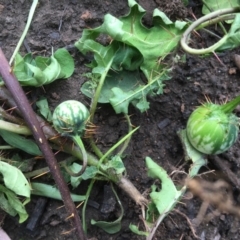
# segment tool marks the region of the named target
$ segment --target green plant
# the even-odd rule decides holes
[[[122,159],[123,154],[133,134],[138,128],[133,129],[128,112],[128,107],[130,103],[142,112],[149,108],[147,97],[163,93],[163,81],[169,79],[168,72],[172,69],[163,64],[164,58],[175,50],[180,38],[186,27],[187,23],[183,21],[172,22],[162,11],[155,10],[153,16],[153,28],[145,28],[142,23],[142,18],[146,11],[133,0],[129,0],[130,12],[125,16],[118,19],[109,14],[105,16],[104,22],[100,27],[84,30],[82,37],[74,44],[82,53],[93,52],[94,60],[88,65],[92,70],[90,74],[86,74],[90,80],[84,83],[81,89],[84,94],[92,99],[89,111],[85,106],[78,102],[70,100],[61,104],[54,110],[53,119],[45,101],[41,103],[41,112],[48,121],[53,121],[54,127],[61,135],[71,137],[77,146],[73,146],[71,141],[64,142],[65,138],[54,138],[57,134],[44,120],[39,120],[45,135],[51,143],[52,149],[60,150],[76,157],[73,162],[65,160],[59,164],[60,167],[64,166],[70,175],[65,178],[76,188],[84,180],[91,180],[86,195],[82,196],[70,195],[74,201],[85,201],[83,207],[83,227],[86,233],[85,208],[95,180],[111,181],[124,190],[137,204],[141,205],[142,209],[147,205],[147,215],[145,219],[146,232],[139,231],[133,224],[130,228],[138,234],[145,235],[151,240],[157,228],[162,221],[174,207],[185,191],[186,187],[177,188],[165,170],[147,156],[146,161],[149,176],[161,181],[161,188],[157,184],[153,184],[150,195],[151,201],[148,205],[148,202],[125,176],[125,169]],[[62,179],[57,179],[61,172],[53,170],[57,166],[52,155],[48,151],[45,139],[40,135],[41,129],[36,122],[31,119],[32,113],[27,112],[22,105],[23,115],[31,128],[41,151],[32,140],[27,142],[25,138],[19,138],[15,131],[28,136],[30,132],[25,123],[21,124],[21,130],[15,125],[11,125],[13,134],[2,132],[8,129],[0,130],[1,137],[10,145],[34,155],[39,155],[43,154],[48,161],[49,167],[47,171],[52,170],[61,193],[56,188],[38,183],[33,183],[33,194],[59,199],[63,198],[70,214],[76,215],[69,203]],[[67,78],[73,73],[74,67],[73,60],[68,52],[64,49],[58,49],[50,58],[36,57],[34,60],[32,55],[28,54],[23,57],[16,55],[13,71],[18,77],[21,84],[31,86],[39,86],[49,83],[58,78]],[[92,152],[86,151],[81,138],[84,132],[86,121],[93,122],[96,109],[98,103],[110,103],[117,113],[124,113],[128,127],[128,133],[104,153],[99,149],[92,136],[87,140]],[[190,178],[195,176],[202,165],[206,164],[203,153],[198,152],[189,142],[186,131],[181,131],[185,144],[187,156],[194,161],[189,173]],[[226,123],[225,129],[230,129],[228,133],[220,132],[221,136],[225,136],[226,146],[221,142],[217,141],[213,143],[223,148],[230,146],[236,138],[237,118],[226,111],[227,116],[221,115],[224,119],[234,121],[233,127]],[[118,219],[112,223],[91,220],[91,223],[102,228],[109,233],[114,233],[120,230],[123,213],[123,209],[116,193],[115,195],[121,207],[121,213]],[[98,41],[102,34],[109,35],[113,39],[108,46],[101,45]],[[10,88],[15,97],[16,91],[13,84],[9,84]],[[189,128],[197,117],[193,116],[189,123]],[[82,160],[83,164],[75,163],[76,158]],[[32,143],[31,152],[25,147]],[[139,77],[142,70],[145,79]],[[28,173],[28,177],[40,173],[39,173]],[[232,28],[236,30],[237,19]],[[21,97],[15,100],[22,104]],[[79,227],[78,233],[82,236],[82,231]],[[185,41],[189,36],[185,34]],[[5,72],[5,79],[9,77]],[[231,39],[228,35],[228,44]],[[80,221],[75,220],[79,225]]]
[[[238,134],[239,130],[239,118],[234,114],[232,112],[240,102],[240,95],[233,100],[228,103],[221,105],[215,104],[208,102],[197,108],[190,116],[188,120],[186,129],[188,139],[194,148],[201,152],[205,154],[218,154],[223,152],[227,150],[234,144],[237,139]]]
[[[53,121],[54,128],[60,133],[65,136],[71,137],[72,139],[75,143],[80,149],[82,153],[83,159],[83,166],[79,172],[78,173],[74,173],[70,171],[70,170],[66,168],[69,173],[73,176],[78,176],[82,174],[86,168],[87,164],[87,154],[83,143],[81,139],[82,134],[83,135],[85,128],[86,125],[90,115],[88,109],[80,102],[73,100],[70,100],[63,102],[59,105],[56,108],[53,113],[52,121]]]
[[[37,56],[35,59],[31,53],[26,54],[23,58],[18,52],[14,60],[14,64],[13,71],[18,80],[22,86],[32,86],[37,87],[49,84],[54,81],[58,79],[69,78],[73,74],[74,68],[74,62],[72,57],[66,49],[60,47],[56,52],[52,53],[52,57],[47,57]]]
[[[135,0],[129,0],[130,11],[127,15],[118,19],[110,14],[106,14],[102,25],[93,29],[84,29],[82,36],[74,45],[84,54],[91,51],[94,55],[94,59],[88,66],[92,68],[92,72],[86,76],[91,79],[84,83],[81,90],[85,95],[93,99],[95,103],[110,103],[117,113],[121,113],[128,114],[129,103],[133,105],[142,112],[146,111],[149,107],[148,96],[155,96],[163,93],[164,81],[170,79],[169,72],[172,67],[167,67],[162,61],[176,49],[182,34],[187,26],[187,22],[183,21],[172,22],[164,13],[157,9],[154,10],[153,17],[153,27],[147,28],[142,24],[142,19],[146,12]],[[99,43],[97,39],[102,34],[106,35],[112,39],[111,43],[106,46]],[[140,75],[141,70],[146,79],[142,79]],[[107,73],[107,77],[103,77]]]

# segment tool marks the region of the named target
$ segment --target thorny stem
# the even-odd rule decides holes
[[[204,54],[209,53],[214,51],[224,43],[228,37],[228,35],[225,35],[223,38],[213,45],[207,48],[203,49],[194,49],[188,46],[188,42],[190,33],[195,29],[201,24],[207,22],[207,25],[213,24],[214,18],[218,18],[219,16],[228,14],[235,13],[240,11],[240,7],[236,7],[234,8],[223,9],[216,11],[215,11],[204,16],[193,22],[187,29],[182,36],[181,40],[180,42],[183,49],[187,52],[191,54]]]
[[[1,107],[0,108],[0,116],[4,119],[9,121],[10,122],[21,125],[25,125],[25,123],[21,118],[17,118],[17,117],[10,114],[4,109]]]
[[[36,116],[30,105],[26,96],[24,92],[16,78],[13,74],[11,69],[0,47],[0,72],[6,85],[13,97],[15,101],[17,106],[21,112],[25,120],[32,132],[36,142],[37,143],[45,158],[49,168],[56,183],[59,189],[65,206],[68,213],[71,217],[76,228],[78,235],[81,240],[85,240],[86,238],[83,231],[81,221],[75,206],[71,198],[69,190],[67,185],[60,171],[59,165],[58,165],[54,155],[41,128]]]

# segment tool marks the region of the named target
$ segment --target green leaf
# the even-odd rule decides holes
[[[17,168],[22,172],[28,172],[32,171],[33,167],[37,160],[35,158],[25,159],[24,159],[17,154],[15,154],[10,158],[12,159],[4,159],[5,162],[7,162],[13,166]]]
[[[96,221],[92,219],[91,222],[91,224],[99,227],[102,229],[106,232],[110,234],[114,234],[120,231],[121,229],[121,224],[122,216],[120,217],[116,220],[112,222],[100,221]]]
[[[132,232],[138,235],[143,236],[148,236],[149,234],[150,233],[143,231],[141,231],[137,228],[139,227],[133,224],[130,224],[129,227]]]
[[[13,71],[21,85],[26,86],[33,86],[38,87],[47,84],[51,83],[57,79],[68,78],[73,74],[74,70],[74,62],[69,52],[65,49],[58,49],[50,58],[38,56],[34,61],[32,54],[28,54],[23,57],[18,53],[15,58]]]
[[[231,8],[236,7],[240,5],[240,1],[238,0],[207,0],[207,1],[205,0],[207,4],[207,7],[204,3],[202,10],[202,13],[205,15],[211,12],[221,9]]]
[[[117,194],[113,187],[112,188],[112,189],[117,200],[120,206],[121,212],[119,218],[112,222],[100,221],[91,220],[91,224],[99,227],[105,231],[106,232],[110,234],[114,234],[120,231],[121,229],[121,221],[123,217],[124,212],[123,207],[121,203],[120,199],[119,199]]]
[[[54,57],[57,61],[60,66],[60,71],[61,69],[60,76],[59,74],[58,78],[68,78],[73,74],[74,70],[74,61],[72,57],[68,51],[64,48],[60,48],[54,53]]]
[[[225,36],[226,38],[225,42],[219,47],[218,46],[217,51],[231,50],[240,46],[240,27],[239,29],[240,21],[240,13],[237,13],[229,31]]]
[[[142,112],[146,111],[149,107],[149,104],[147,100],[147,95],[150,96],[155,96],[155,95],[163,92],[163,86],[161,79],[156,79],[144,85],[139,81],[138,81],[136,85],[131,88],[127,91],[118,87],[116,87],[112,88],[112,95],[110,99],[109,100],[114,109],[115,109],[116,113],[123,113],[128,114],[128,107],[130,103],[131,103]],[[167,79],[166,75],[165,74],[163,78]]]
[[[26,152],[32,155],[42,155],[42,154],[37,145],[33,140],[25,138],[15,133],[4,130],[0,130],[0,135],[4,140],[6,142],[10,145],[21,150]]]
[[[97,174],[98,172],[98,168],[95,166],[88,166],[82,175],[78,177],[73,177],[72,175],[70,179],[71,181],[71,185],[75,188],[80,184],[82,180],[86,180],[94,178]],[[80,171],[82,167],[81,165],[77,163],[73,163],[69,168],[72,172],[76,172],[76,173]]]
[[[43,97],[41,98],[36,103],[37,107],[38,107],[41,114],[46,119],[50,122],[52,121],[52,114],[48,104],[47,98]]]
[[[94,55],[94,59],[90,65],[93,74],[102,75],[110,62],[113,61],[111,66],[114,71],[123,71],[123,73],[119,72],[115,74],[111,71],[106,79],[102,89],[104,94],[100,96],[99,102],[110,102],[117,113],[128,113],[128,107],[131,102],[142,112],[145,111],[150,107],[147,101],[147,95],[154,96],[163,92],[163,86],[162,82],[169,79],[167,71],[161,61],[163,59],[176,48],[187,23],[178,21],[173,22],[162,12],[156,9],[153,15],[153,28],[146,28],[142,23],[142,18],[145,14],[145,10],[133,0],[129,0],[130,12],[125,16],[119,19],[109,14],[105,15],[103,24],[95,29],[85,29],[80,39],[74,45],[83,53],[92,52]],[[85,83],[81,90],[88,96],[92,97],[95,93],[95,89],[97,85],[97,77],[91,76],[94,81]],[[97,42],[96,39],[101,34],[106,34],[114,40],[106,47]],[[147,79],[146,88],[139,76],[134,76],[130,71],[137,71],[140,67]],[[132,77],[127,76],[128,72]],[[123,76],[124,81],[120,82]]]
[[[111,90],[115,87],[120,88],[122,91],[127,92],[131,90],[133,90],[140,84],[144,85],[140,78],[139,73],[138,71],[131,72],[123,71],[118,72],[114,71],[109,71],[108,75],[105,80],[100,95],[98,102],[101,103],[108,103],[110,102],[110,98],[114,96],[114,94]],[[91,98],[94,96],[94,89],[90,86],[94,84],[94,78],[91,82],[89,81],[86,82],[82,85],[81,90],[85,95]]]
[[[193,163],[189,171],[189,176],[192,177],[196,176],[198,173],[200,168],[203,166],[207,165],[206,155],[198,151],[192,146],[187,137],[186,130],[187,129],[183,129],[183,130],[178,131],[178,135],[180,139],[184,150],[185,160],[186,161],[187,161],[191,160]]]
[[[13,214],[14,217],[17,213],[19,215],[20,219],[19,218],[19,223],[21,223],[25,221],[28,217],[28,215],[24,206],[24,202],[23,204],[17,197],[15,193],[5,187],[0,184],[0,192],[4,193],[5,197],[6,196],[6,198],[5,198],[1,198],[1,200],[5,201],[4,206],[6,207],[6,206],[8,207],[4,209],[2,210],[6,210],[9,214]],[[25,203],[29,201],[29,199],[25,202]],[[7,198],[7,201],[6,203],[6,199]],[[14,213],[15,211],[15,215]]]
[[[112,68],[115,70],[119,71],[124,69],[125,70],[133,71],[138,70],[141,65],[143,61],[143,57],[139,51],[135,48],[125,44],[119,44],[119,48],[115,54],[114,61],[112,65]]]
[[[146,97],[147,95],[154,96],[163,92],[163,86],[161,79],[153,81],[147,84],[143,82],[140,76],[139,71],[124,71],[126,70],[118,72],[110,71],[108,75],[105,80],[98,102],[103,103],[110,103],[116,112],[117,113],[128,113],[128,109],[130,102],[138,109],[142,112],[146,111],[149,107],[149,103]],[[81,91],[87,96],[91,98],[94,96],[95,91],[93,86],[95,85],[95,79],[85,82],[81,88]],[[162,79],[166,79],[168,78],[165,73]]]
[[[144,27],[142,23],[142,18],[145,14],[145,10],[138,5],[135,1],[129,1],[129,5],[131,8],[130,12],[125,16],[118,19],[113,16],[109,14],[105,15],[104,22],[101,27],[96,29],[96,31],[100,31],[109,35],[115,40],[124,43],[137,49],[141,54],[143,58],[143,62],[141,65],[141,69],[144,73],[148,81],[154,80],[157,78],[161,77],[162,67],[160,63],[159,59],[163,58],[171,52],[178,44],[186,25],[186,22],[182,22],[176,21],[175,23],[170,20],[165,14],[157,9],[154,10],[153,15],[153,27],[149,28]]]
[[[4,183],[6,187],[14,192],[18,195],[24,196],[28,198],[30,197],[30,194],[31,188],[27,180],[21,171],[17,168],[9,164],[2,161],[0,161],[0,171],[3,176]]]
[[[84,30],[81,39],[76,43],[75,44],[78,49],[85,54],[88,52],[90,52],[94,53],[94,60],[91,65],[92,69],[93,68],[92,72],[101,75],[105,70],[105,69],[108,65],[110,63],[113,61],[115,52],[118,48],[116,44],[112,44],[106,47],[96,42],[91,39],[93,36],[93,39],[96,34],[95,34],[89,30]]]
[[[39,86],[44,85],[47,81],[47,79],[41,69],[28,63],[26,63],[26,67],[27,67],[29,72],[30,70],[33,73],[31,78],[22,79],[19,75],[16,75],[21,84],[21,85],[25,86]]]
[[[9,202],[6,198],[4,192],[1,191],[1,189],[2,191],[1,186],[3,187],[1,184],[0,187],[0,208],[10,215],[11,216],[16,216],[17,214],[16,210],[11,206]]]
[[[124,165],[120,156],[116,155],[117,156],[113,156],[107,163],[102,166],[105,171],[109,171],[110,170],[111,172],[112,168],[116,174],[121,174],[126,170]]]
[[[169,176],[168,175],[166,171],[157,164],[150,158],[146,156],[146,165],[148,169],[148,176],[156,179],[160,179],[161,181],[161,188],[160,192],[154,184],[152,187],[152,191],[150,194],[150,196],[153,202],[158,210],[159,214],[165,214],[171,210],[176,204],[177,203],[179,198],[182,196],[183,192],[177,190],[173,182]]]
[[[40,196],[42,196],[54,199],[61,200],[62,200],[62,198],[60,192],[56,187],[49,185],[41,183],[33,182],[31,183],[32,189],[32,194]],[[85,200],[86,198],[86,196],[84,195],[79,195],[71,193],[71,197],[74,202],[80,202]]]

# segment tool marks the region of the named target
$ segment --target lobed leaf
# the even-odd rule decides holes
[[[150,194],[150,196],[157,209],[160,215],[161,214],[165,214],[173,208],[182,194],[182,191],[178,191],[170,177],[168,175],[166,171],[157,164],[150,158],[146,156],[146,165],[148,169],[148,176],[156,179],[160,179],[161,181],[161,190],[158,190],[156,186],[154,184],[152,187],[152,191]]]
[[[108,92],[108,97],[99,96],[100,101],[110,102],[117,113],[127,113],[129,103],[133,103],[141,111],[146,111],[149,107],[147,100],[147,95],[154,95],[162,93],[163,86],[162,81],[169,79],[165,67],[160,61],[175,49],[186,26],[186,22],[177,21],[173,22],[162,12],[156,9],[153,15],[153,27],[147,29],[142,23],[142,18],[145,14],[145,10],[133,0],[129,0],[130,12],[125,16],[118,19],[110,14],[106,14],[102,25],[94,29],[85,29],[81,38],[74,45],[83,53],[92,52],[94,55],[94,60],[89,65],[92,69],[92,74],[102,74],[107,65],[112,62],[112,68],[116,73],[110,72],[102,89],[105,93],[105,87],[113,86]],[[139,87],[138,83],[135,89],[130,88],[136,81],[136,77],[130,71],[138,71],[140,67],[147,80],[147,88],[144,83]],[[86,83],[81,90],[88,96],[94,95],[95,91],[97,76],[91,76],[94,81]],[[95,41],[100,34],[105,34],[111,37],[112,42],[106,47]],[[122,75],[127,76],[127,72],[130,75],[124,83],[117,86],[114,85],[116,76],[120,79]],[[139,78],[139,82],[143,81]]]

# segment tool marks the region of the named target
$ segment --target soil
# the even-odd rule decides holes
[[[195,107],[206,101],[206,96],[213,102],[222,103],[238,95],[240,91],[239,77],[240,73],[233,60],[234,54],[238,54],[239,49],[218,54],[219,60],[213,55],[202,57],[187,54],[185,62],[173,63],[172,58],[168,59],[168,63],[173,66],[172,79],[165,83],[164,94],[149,100],[150,108],[147,112],[141,113],[134,108],[130,109],[131,120],[134,126],[140,126],[139,130],[134,135],[128,147],[124,161],[128,177],[141,193],[147,191],[154,182],[147,175],[144,158],[148,156],[152,158],[170,174],[176,171],[187,171],[189,164],[184,162],[184,154],[182,146],[177,134],[178,130],[185,128],[188,117]],[[127,1],[67,0],[53,0],[51,1],[39,1],[38,6],[25,42],[20,51],[25,54],[28,50],[49,56],[52,50],[72,44],[80,38],[83,29],[96,27],[101,24],[106,13],[110,13],[118,18],[128,12]],[[6,216],[1,227],[9,234],[12,240],[30,240],[34,239],[57,240],[73,240],[77,238],[73,232],[67,233],[72,227],[66,218],[67,216],[61,202],[49,199],[44,212],[35,231],[26,230],[27,223],[19,224],[17,218]],[[99,204],[100,208],[88,206],[87,210],[88,230],[88,239],[108,239],[146,239],[132,233],[129,229],[130,223],[142,226],[141,216],[141,209],[118,188],[118,192],[124,208],[124,214],[121,231],[113,235],[108,234],[88,222],[92,219],[110,221],[116,219],[119,214],[119,209],[116,203],[109,215],[105,215],[99,210],[106,200],[104,189],[110,186],[108,182],[97,182],[90,198]],[[176,207],[177,211],[172,211],[164,220],[156,232],[154,239],[183,239],[188,240],[197,239],[191,227],[199,212],[202,202],[198,197],[194,197],[188,193]],[[0,46],[9,60],[23,31],[32,1],[0,0]],[[230,184],[235,204],[239,204],[239,187],[238,183],[240,158],[240,144],[239,139],[230,150],[216,158],[210,158],[207,166],[201,170],[203,179],[213,182],[222,178]],[[76,65],[75,71],[72,77],[67,80],[57,81],[46,87],[41,93],[47,97],[52,110],[62,101],[70,99],[77,99],[89,105],[89,100],[81,94],[80,87],[85,80],[82,74],[89,70],[85,65],[89,61],[80,54],[73,53]],[[104,151],[110,147],[127,132],[127,125],[123,117],[114,113],[109,105],[100,105],[94,123],[98,128],[96,136],[98,146]],[[240,239],[240,227],[239,220],[233,215],[226,212],[220,212],[213,218],[208,220],[206,215],[195,229],[197,237],[204,240],[231,239]],[[187,17],[193,19],[192,13],[199,17],[201,13],[201,5],[196,1],[191,1],[191,5],[187,8],[182,5],[180,1],[174,0],[170,6],[169,1],[149,0],[139,0],[138,2],[148,11],[143,23],[151,26],[151,16],[154,8],[158,8],[167,13],[173,19]],[[212,44],[212,40],[209,36],[202,33],[198,46],[206,46]],[[32,216],[35,205],[40,201],[35,195],[27,206],[28,214]],[[86,191],[88,183],[84,183],[76,192],[82,193]],[[209,206],[207,214],[217,209],[213,206]],[[177,54],[183,56],[184,52],[179,48]],[[236,114],[240,114],[240,109],[236,108]]]

